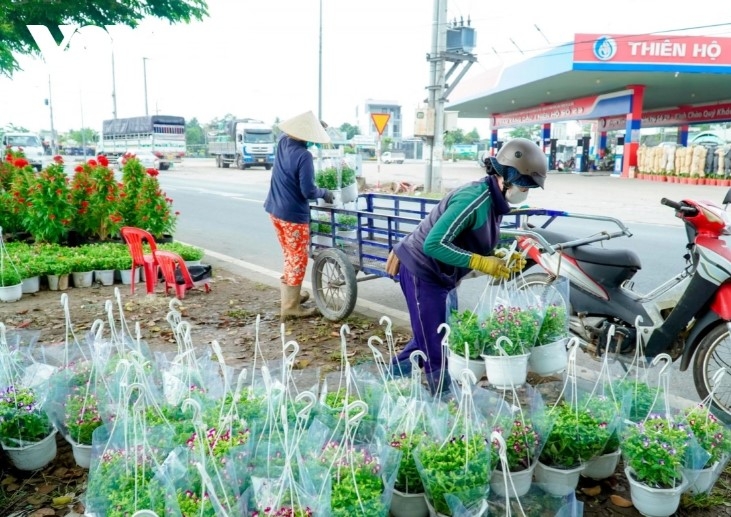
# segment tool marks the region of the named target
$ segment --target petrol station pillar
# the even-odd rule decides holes
[[[687,124],[683,124],[678,127],[678,138],[677,143],[685,147],[688,145],[688,141],[689,125]]]
[[[491,145],[490,154],[491,156],[495,156],[497,152],[498,136],[498,130],[496,129],[492,129],[491,132]]]
[[[627,116],[624,146],[624,157],[622,171],[622,177],[628,178],[630,167],[637,167],[637,152],[639,145],[644,93],[645,85],[632,85],[627,87],[633,91],[631,103],[631,109]]]
[[[597,154],[600,156],[604,156],[607,146],[607,132],[602,130],[599,134],[599,138]]]
[[[549,170],[553,170],[554,166],[551,154],[551,123],[544,123],[542,126],[542,142],[543,150],[546,156],[548,162],[548,166]]]

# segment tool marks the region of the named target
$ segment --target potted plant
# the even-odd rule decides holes
[[[179,212],[173,210],[173,199],[168,197],[161,189],[157,177],[159,173],[156,169],[149,168],[142,179],[135,206],[134,217],[137,224],[131,225],[125,220],[123,226],[134,226],[146,230],[155,238],[156,242],[171,242]]]
[[[582,407],[573,407],[562,400],[546,413],[552,422],[552,427],[540,456],[535,472],[536,480],[544,491],[556,496],[565,496],[573,492],[578,484],[580,474],[584,467],[584,463],[600,454],[610,437],[610,427],[606,421],[596,419],[589,411]]]
[[[688,483],[682,472],[683,463],[689,438],[687,427],[678,422],[652,413],[645,421],[627,426],[622,437],[621,448],[625,463],[625,473],[629,483],[632,503],[642,514],[663,517],[674,514],[679,505],[681,495]]]
[[[448,370],[452,379],[458,380],[462,378],[462,371],[469,368],[478,380],[485,376],[485,362],[481,357],[483,350],[484,330],[477,314],[469,310],[459,311],[452,308],[449,320],[450,332],[448,340]]]
[[[78,288],[85,287],[90,287],[93,283],[93,275],[95,263],[93,258],[84,247],[78,247],[75,251],[68,259],[71,269],[71,276],[74,286]]]
[[[581,475],[596,480],[605,479],[611,476],[615,471],[619,461],[620,455],[619,427],[621,410],[620,406],[612,397],[604,395],[592,395],[581,404],[596,421],[606,422],[611,434],[598,455],[586,462]]]
[[[356,179],[355,170],[351,168],[346,164],[344,164],[341,170],[341,199],[343,203],[348,203],[356,201],[358,197],[358,187]]]
[[[537,461],[541,440],[538,432],[529,418],[519,418],[513,421],[504,439],[508,471],[504,473],[502,462],[498,462],[497,467],[492,473],[490,483],[491,488],[498,496],[522,497],[530,490],[532,478]],[[506,490],[506,477],[512,478],[512,483],[508,481]],[[498,427],[497,431],[503,434],[504,430]]]
[[[686,465],[684,473],[689,483],[688,489],[690,493],[702,493],[710,490],[718,477],[720,468],[728,459],[731,452],[731,433],[705,405],[699,404],[685,409],[681,415],[683,420],[691,430],[698,444],[708,455],[708,459],[704,465]]]
[[[63,291],[68,289],[69,276],[72,271],[72,264],[65,256],[57,255],[49,265],[49,271],[47,275],[49,287],[50,290],[59,290]]]
[[[356,216],[347,214],[338,214],[336,218],[336,232],[338,236],[349,239],[357,239],[357,229],[358,219]]]
[[[22,278],[19,271],[11,264],[5,264],[3,268],[0,271],[0,302],[13,302],[19,300],[22,296]]]
[[[416,465],[419,470],[429,505],[432,511],[442,515],[452,515],[446,499],[447,494],[472,494],[477,500],[488,493],[491,468],[497,463],[495,450],[483,435],[476,433],[468,438],[463,435],[458,437],[454,436],[445,441],[433,441],[423,442],[414,453]]]
[[[485,322],[484,332],[485,340],[482,356],[484,361],[488,382],[498,388],[508,388],[525,384],[527,377],[528,359],[540,327],[540,316],[535,308],[500,305],[495,307]]]
[[[56,162],[45,168],[35,179],[29,188],[28,192],[26,213],[24,219],[26,227],[36,242],[59,243],[66,237],[70,229],[74,216],[74,208],[70,201],[70,192],[63,164]]]
[[[91,459],[92,433],[103,424],[99,409],[99,400],[95,394],[86,391],[86,386],[73,388],[66,401],[65,408],[65,425],[67,433],[67,439],[72,446],[73,454],[78,466],[89,469]]]
[[[394,493],[390,510],[393,517],[426,516],[428,512],[423,485],[414,458],[413,453],[426,435],[423,431],[414,429],[410,432],[392,433],[390,440],[391,446],[402,452],[394,487]]]
[[[52,461],[56,455],[56,443],[55,439],[56,431],[47,415],[41,408],[34,391],[29,388],[17,388],[12,385],[0,391],[0,440],[3,449],[14,466],[19,469],[28,471],[40,469]]]
[[[530,371],[542,376],[555,374],[564,370],[568,362],[568,356],[566,340],[567,336],[568,322],[566,307],[562,304],[549,304],[546,309],[542,323],[528,361]]]
[[[45,274],[46,270],[46,265],[44,257],[35,253],[30,251],[30,246],[28,249],[14,259],[19,265],[18,269],[22,277],[22,290],[23,294],[31,294],[40,291],[40,276]]]
[[[186,265],[198,265],[205,254],[205,250],[202,248],[178,242],[173,242],[171,243],[161,243],[156,247],[161,250],[171,251],[178,254],[186,263]]]

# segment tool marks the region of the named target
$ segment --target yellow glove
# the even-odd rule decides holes
[[[519,252],[512,252],[509,258],[505,258],[508,256],[508,251],[504,248],[500,248],[494,252],[494,255],[499,258],[504,260],[511,273],[517,273],[523,270],[527,264],[526,260],[523,255]]]
[[[472,254],[469,264],[470,269],[477,270],[490,275],[498,279],[507,280],[510,275],[510,271],[503,260],[494,256],[487,257],[476,254]]]

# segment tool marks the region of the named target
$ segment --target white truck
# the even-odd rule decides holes
[[[395,163],[400,164],[404,163],[405,159],[405,155],[403,152],[395,151],[388,151],[381,154],[381,159],[382,163],[388,164]]]
[[[275,138],[273,129],[259,120],[247,118],[229,122],[227,129],[214,136],[208,145],[208,154],[215,158],[217,167],[227,168],[232,164],[241,169],[257,166],[261,166],[268,170],[273,167],[275,151]]]
[[[45,150],[41,139],[37,134],[26,132],[8,132],[3,135],[2,142],[4,147],[9,147],[16,151],[21,150],[24,154],[26,159],[37,171],[41,171],[47,164],[51,162],[51,156],[45,154]]]

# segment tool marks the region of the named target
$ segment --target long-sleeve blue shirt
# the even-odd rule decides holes
[[[314,167],[312,154],[307,149],[306,142],[293,139],[284,134],[279,139],[271,178],[270,189],[264,204],[265,212],[285,221],[295,223],[309,223],[310,217],[309,200],[321,198],[325,195],[327,189],[319,188],[314,184]]]

